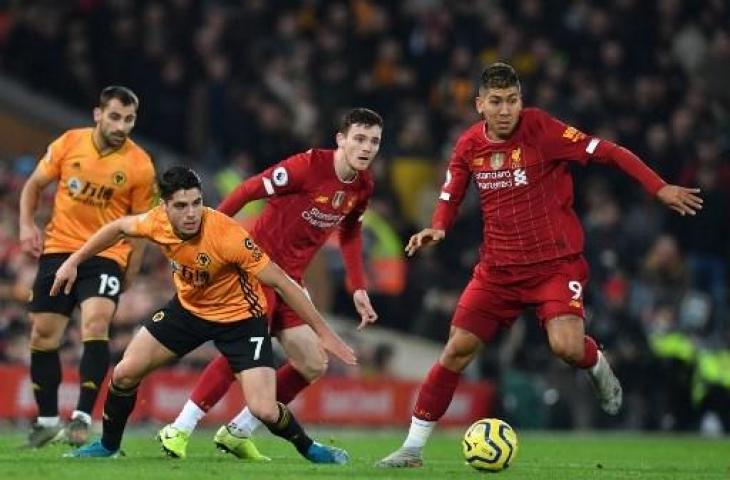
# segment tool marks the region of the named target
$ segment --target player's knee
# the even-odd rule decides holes
[[[141,382],[143,375],[140,371],[128,362],[122,360],[114,369],[112,375],[112,383],[119,388],[124,389],[132,389]]]
[[[31,348],[45,350],[50,350],[58,348],[61,334],[57,328],[49,326],[50,325],[40,326],[34,324],[31,330],[30,339],[30,344]]]
[[[440,363],[452,371],[462,371],[472,360],[478,351],[479,344],[456,342],[449,341],[443,351],[440,359]]]
[[[551,338],[549,343],[554,354],[571,365],[580,362],[583,356],[584,347],[583,342],[574,342],[567,338],[557,337],[559,338]]]
[[[294,362],[293,365],[296,370],[310,383],[320,378],[326,373],[328,365],[326,354],[321,355],[312,355],[308,357],[301,362]]]
[[[279,409],[277,404],[275,401],[262,398],[252,398],[251,400],[247,399],[247,405],[252,415],[253,415],[264,423],[276,423],[279,419]]]
[[[84,320],[82,327],[82,339],[103,339],[108,338],[110,319],[103,315],[95,315]]]

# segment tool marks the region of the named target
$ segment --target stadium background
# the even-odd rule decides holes
[[[607,4],[582,0],[466,1],[193,1],[78,0],[65,2],[0,0],[0,209],[0,368],[5,386],[14,378],[28,408],[32,395],[21,377],[29,359],[24,301],[35,265],[20,255],[17,240],[18,191],[48,142],[65,129],[89,123],[99,90],[107,84],[124,84],[137,91],[142,101],[135,138],[154,155],[158,169],[181,161],[205,173],[208,203],[214,205],[239,180],[296,151],[316,145],[332,145],[336,117],[351,106],[368,106],[383,114],[386,124],[382,149],[373,167],[378,182],[368,219],[366,246],[372,295],[382,326],[407,335],[384,332],[349,336],[357,344],[362,366],[350,370],[333,362],[329,379],[311,405],[320,405],[342,388],[357,396],[371,383],[392,384],[405,415],[380,421],[406,423],[414,383],[397,384],[396,376],[417,377],[432,363],[437,347],[446,337],[450,315],[475,261],[481,237],[478,204],[472,195],[463,205],[460,220],[442,245],[405,263],[401,253],[403,240],[429,221],[449,151],[458,133],[477,119],[472,107],[476,78],[484,65],[495,60],[511,61],[522,77],[525,105],[537,105],[583,130],[617,141],[636,152],[668,181],[702,188],[706,206],[698,218],[678,218],[665,211],[619,172],[596,166],[575,170],[576,205],[586,231],[587,256],[593,270],[587,298],[588,328],[602,343],[624,385],[626,408],[616,420],[599,414],[589,386],[551,356],[532,316],[528,315],[466,373],[477,393],[467,398],[498,414],[521,428],[605,428],[730,431],[730,335],[727,296],[730,172],[730,9],[726,1],[621,0]],[[138,322],[171,294],[168,267],[154,247],[149,247],[142,278],[124,298],[114,325],[112,347],[117,360]],[[318,257],[308,279],[317,304],[350,331],[355,324],[338,253],[332,245]],[[162,381],[176,385],[213,356],[212,348],[202,348],[173,368]],[[65,365],[74,366],[80,357],[79,331],[71,326],[61,354]],[[151,418],[171,417],[181,402],[162,388],[163,410]],[[32,417],[33,409],[9,410],[5,389],[0,415],[15,420]],[[371,408],[378,410],[384,404],[376,392]]]

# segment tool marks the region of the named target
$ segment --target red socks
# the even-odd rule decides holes
[[[205,369],[199,379],[189,399],[206,412],[211,409],[227,392],[231,384],[235,381],[235,377],[226,358],[221,355],[211,362]]]
[[[576,363],[575,367],[583,369],[587,369],[593,367],[597,363],[598,357],[598,348],[595,340],[590,337],[586,335],[584,338],[584,355],[581,361]]]
[[[433,365],[421,387],[417,401],[415,406],[413,415],[420,419],[428,421],[437,421],[443,416],[451,402],[460,378],[460,374],[447,369],[437,362]]]
[[[276,373],[276,397],[277,401],[284,404],[288,404],[290,402],[305,388],[310,384],[290,363],[287,363],[279,368]]]

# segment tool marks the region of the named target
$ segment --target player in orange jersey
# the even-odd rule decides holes
[[[111,457],[118,453],[126,421],[134,406],[137,388],[144,377],[158,367],[186,354],[207,341],[212,341],[224,356],[241,384],[249,409],[274,434],[291,442],[304,457],[315,463],[347,463],[348,457],[344,450],[322,445],[309,438],[284,404],[276,401],[276,382],[271,343],[266,315],[266,300],[261,283],[274,288],[281,297],[319,336],[322,347],[351,365],[356,362],[353,350],[335,334],[316,310],[303,289],[281,270],[254,242],[247,232],[234,220],[222,213],[203,206],[200,180],[194,172],[184,167],[173,167],[162,176],[160,183],[162,205],[142,215],[124,217],[104,226],[79,250],[70,256],[57,271],[50,295],[71,292],[77,277],[78,265],[125,237],[145,238],[158,244],[172,264],[177,295],[164,307],[147,320],[130,343],[121,362],[114,368],[108,396],[104,407],[102,439],[68,454],[73,457]]]
[[[52,299],[49,294],[56,269],[93,234],[106,223],[127,215],[147,211],[155,200],[155,180],[154,167],[148,154],[128,137],[136,122],[139,100],[130,89],[112,85],[101,92],[99,104],[93,111],[95,127],[70,130],[51,143],[36,169],[24,185],[20,199],[20,240],[23,252],[39,258],[39,266],[30,301],[31,339],[31,378],[39,413],[28,439],[28,447],[40,447],[55,439],[64,438],[76,446],[86,442],[93,408],[102,382],[109,368],[109,326],[121,292],[138,273],[144,247],[125,241],[117,242],[80,266],[80,275],[73,291]],[[78,304],[81,315],[81,332],[84,348],[80,365],[80,393],[76,409],[64,431],[58,416],[58,388],[61,381],[61,369],[58,350],[72,311]],[[52,216],[45,230],[45,240],[34,220],[41,193],[52,182],[58,183]]]

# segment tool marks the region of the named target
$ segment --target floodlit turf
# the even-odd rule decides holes
[[[353,432],[344,429],[340,431],[315,432],[321,441],[332,441],[350,452],[353,462],[347,466],[315,466],[301,459],[292,447],[268,435],[262,435],[256,440],[261,451],[275,459],[269,464],[246,464],[229,455],[218,453],[211,442],[213,431],[201,429],[190,442],[187,460],[176,460],[164,457],[160,451],[152,430],[131,430],[122,445],[128,456],[117,459],[65,459],[60,456],[68,448],[58,445],[35,451],[16,449],[23,439],[21,431],[6,431],[0,434],[0,479],[90,480],[191,479],[241,480],[288,479],[374,479],[397,478],[430,479],[493,478],[494,474],[479,473],[466,466],[461,458],[460,438],[455,434],[435,435],[426,450],[426,465],[421,469],[387,470],[373,468],[373,463],[399,445],[403,433]],[[620,434],[535,434],[519,433],[520,452],[512,466],[495,478],[530,479],[646,479],[697,480],[730,479],[730,439],[705,439],[689,436],[640,436]]]

